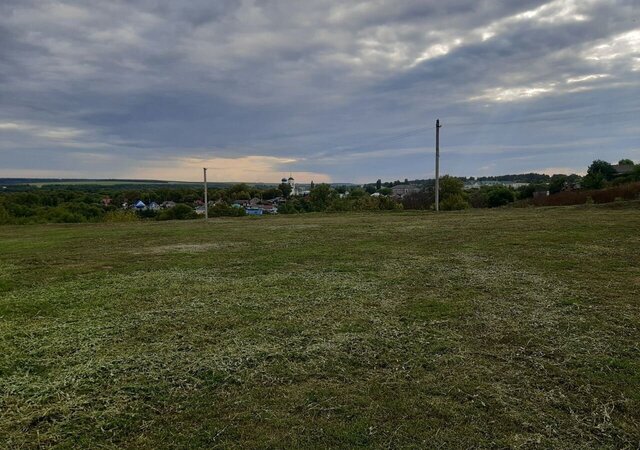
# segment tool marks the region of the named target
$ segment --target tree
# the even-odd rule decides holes
[[[460,194],[454,194],[450,195],[440,203],[440,208],[445,211],[460,210],[466,209],[470,206],[468,201]]]
[[[231,194],[245,192],[249,192],[250,188],[247,184],[243,183],[239,183],[232,186],[227,189],[228,193]]]
[[[8,212],[1,203],[0,205],[0,224],[6,224],[10,223],[10,217]]]
[[[489,189],[482,187],[484,188],[474,190],[470,195],[469,198],[470,203],[473,208],[488,208],[488,195]]]
[[[626,159],[622,159],[617,163],[620,165],[634,165],[634,162],[632,160],[628,159],[624,158]]]
[[[313,190],[315,187],[314,181],[312,179],[310,186],[310,190]]]
[[[550,194],[561,192],[566,187],[568,179],[567,175],[558,174],[554,174],[551,178],[549,185],[549,190]]]
[[[265,190],[261,192],[262,199],[267,200],[273,199],[277,197],[282,196],[282,192],[279,189],[275,188],[271,188]]]
[[[515,196],[513,191],[505,186],[496,186],[488,192],[487,197],[487,203],[490,208],[503,206],[515,200]]]
[[[313,191],[310,192],[309,198],[314,211],[324,211],[329,205],[330,201],[332,197],[332,191],[329,185],[324,183],[315,187]]]
[[[605,183],[605,177],[600,173],[588,173],[583,179],[582,186],[587,189],[600,189],[604,187]]]
[[[464,183],[460,179],[453,177],[449,175],[446,175],[440,178],[440,195],[443,199],[451,195],[463,194]]]
[[[464,209],[469,207],[467,196],[463,189],[464,187],[464,182],[458,178],[446,175],[440,179],[440,193],[441,201],[440,206],[445,210]]]
[[[360,187],[353,187],[349,193],[349,197],[352,198],[358,198],[366,196],[366,195],[370,193],[366,190]]]
[[[382,182],[381,179],[378,179],[376,182],[376,190],[380,190],[382,186]]]
[[[191,207],[185,204],[177,204],[175,207],[161,211],[156,218],[159,220],[179,220],[192,219],[197,217],[196,213]]]
[[[601,160],[595,160],[588,168],[587,174],[595,176],[600,175],[606,181],[610,181],[615,177],[616,171],[611,164],[605,161]]]
[[[292,189],[292,187],[287,183],[281,183],[278,187],[278,188],[282,193],[282,195],[286,198],[288,198],[290,196]]]
[[[208,209],[208,213],[209,217],[235,217],[247,215],[245,209],[224,204],[217,204],[212,207]]]
[[[405,195],[402,199],[402,204],[404,209],[411,210],[427,210],[431,208],[435,201],[434,190],[419,192],[415,192]]]
[[[347,186],[343,185],[336,187],[335,189],[337,193],[344,194],[347,192]]]
[[[532,184],[527,184],[529,185],[519,187],[516,191],[518,199],[523,199],[532,198],[534,194],[537,190],[542,190],[544,187],[544,185]]]

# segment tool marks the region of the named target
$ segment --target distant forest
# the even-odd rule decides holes
[[[549,183],[551,180],[551,176],[545,174],[533,173],[526,173],[522,174],[513,174],[493,176],[465,177],[454,177],[464,182],[483,181],[494,181],[516,183],[525,183],[530,184]],[[429,178],[431,179],[416,179],[412,180],[406,179],[404,181],[398,180],[387,182],[380,181],[381,186],[390,187],[402,184],[413,184],[421,186],[427,186],[435,184],[435,179]],[[376,185],[376,183],[369,183],[366,185]]]

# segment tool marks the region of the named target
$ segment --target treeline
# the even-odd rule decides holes
[[[640,165],[628,159],[622,159],[615,165],[602,160],[593,161],[584,177],[576,174],[558,174],[551,176],[534,173],[474,178],[445,176],[440,179],[440,208],[444,210],[456,210],[470,208],[488,208],[499,207],[518,202],[533,205],[564,205],[584,203],[588,200],[596,203],[637,198],[637,185],[633,184],[640,181]],[[387,189],[399,185],[413,185],[420,186],[420,191],[405,195],[401,201],[404,209],[433,209],[435,204],[435,179],[400,181],[385,183],[379,180],[364,187],[382,193]],[[510,183],[529,183],[516,189],[503,185],[492,185],[466,190],[464,188],[465,182],[490,181]]]
[[[440,178],[440,210],[461,210],[471,208],[490,208],[503,206],[522,198],[526,195],[522,190],[515,190],[502,185],[488,186],[466,191],[463,180],[459,178],[446,175]],[[424,210],[435,209],[435,183],[425,186],[422,190],[405,195],[401,200],[404,209],[411,210]]]
[[[129,187],[115,186],[45,185],[40,188],[33,186],[21,186],[16,192],[5,188],[0,193],[0,224],[19,224],[57,222],[68,223],[84,222],[145,220],[177,220],[198,218],[196,207],[203,208],[204,191],[196,185],[179,186],[153,185]],[[236,204],[252,200],[275,206],[280,214],[377,210],[433,210],[435,203],[435,180],[422,180],[422,184],[410,181],[385,183],[379,181],[361,186],[331,186],[326,184],[312,185],[309,194],[304,196],[291,196],[291,187],[286,183],[275,186],[252,186],[244,183],[225,187],[215,186],[208,189],[208,210],[210,217],[245,215],[245,209]],[[584,177],[573,174],[548,177],[537,174],[523,174],[519,180],[527,179],[535,181],[515,189],[502,185],[491,185],[469,190],[465,188],[465,182],[472,179],[445,176],[440,179],[440,209],[445,210],[500,207],[516,202],[533,205],[575,204],[588,201],[601,202],[633,198],[637,194],[638,185],[626,188],[631,183],[640,182],[640,166],[626,159],[614,165],[601,160],[593,161]],[[412,185],[409,193],[394,195],[392,187],[399,184]],[[139,200],[148,205],[155,203],[157,207],[136,209],[134,205]],[[605,189],[609,192],[596,192]]]
[[[355,187],[348,191],[343,187],[333,188],[326,184],[320,184],[313,187],[308,196],[300,197],[290,197],[283,205],[279,207],[278,212],[282,214],[286,214],[312,212],[338,212],[355,211],[378,210],[398,210],[402,209],[402,204],[395,201],[391,198],[386,196],[372,196],[364,189],[360,187]]]
[[[535,184],[542,184],[550,182],[551,176],[545,174],[535,173],[526,173],[522,174],[516,174],[493,176],[467,177],[455,177],[464,182],[477,182],[490,181]],[[415,185],[423,187],[435,185],[435,179],[418,179],[410,180],[406,178],[402,181],[398,180],[385,182],[378,180],[374,183],[368,183],[362,186],[367,190],[371,190],[371,188],[378,189],[385,187],[391,188],[396,185],[407,184]]]
[[[539,183],[548,183],[551,178],[549,175],[536,173],[526,173],[524,174],[517,174],[494,176],[487,176],[462,178],[463,181],[476,181],[480,182],[485,181],[492,181],[505,182],[534,184]]]
[[[6,189],[0,192],[0,224],[59,223],[71,223],[112,221],[126,221],[142,219],[169,220],[191,219],[197,217],[194,207],[203,201],[204,191],[194,187],[136,186],[135,188],[118,186],[111,187],[87,185],[71,185],[64,188],[60,185],[45,185],[40,188],[33,186],[22,186],[16,192]],[[239,184],[226,188],[208,188],[208,198],[213,201],[220,200],[222,206],[229,205],[236,200],[246,200],[256,197],[268,199],[286,195],[290,192],[290,187],[260,189],[246,184]],[[175,202],[175,206],[158,211],[148,210],[135,211],[130,208],[138,201],[149,203]],[[212,211],[213,215],[238,215],[239,211],[232,211],[219,205]]]

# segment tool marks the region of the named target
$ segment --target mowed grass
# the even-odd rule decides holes
[[[640,444],[640,217],[639,209],[562,208],[468,212],[285,216],[185,222],[0,227],[0,448],[297,448],[412,447],[637,448]]]

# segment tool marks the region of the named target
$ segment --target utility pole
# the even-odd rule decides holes
[[[208,218],[208,197],[207,176],[207,168],[203,168],[204,178],[204,198],[205,216],[205,220],[209,219]]]
[[[435,173],[435,211],[439,211],[439,162],[440,158],[439,137],[439,131],[441,127],[439,119],[436,119],[436,150]]]

